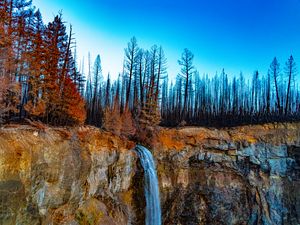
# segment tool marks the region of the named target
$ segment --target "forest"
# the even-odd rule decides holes
[[[44,24],[40,11],[35,9],[30,0],[0,0],[0,123],[19,122],[30,120],[58,126],[90,124],[126,136],[133,136],[137,133],[145,138],[151,135],[158,125],[165,126],[186,126],[190,125],[213,126],[230,126],[270,122],[293,121],[300,119],[300,93],[295,59],[291,55],[282,67],[276,58],[272,60],[267,74],[263,74],[258,71],[254,71],[252,77],[246,76],[241,73],[237,76],[229,76],[224,70],[220,73],[213,76],[200,75],[193,63],[194,55],[190,50],[184,49],[178,61],[181,69],[175,79],[169,79],[167,71],[167,61],[162,47],[155,45],[149,49],[140,48],[135,37],[130,40],[124,51],[124,68],[116,80],[112,80],[109,74],[104,76],[102,72],[100,54],[93,60],[89,55],[86,66],[82,65],[78,66],[75,40],[72,26],[67,27],[60,12],[49,24]],[[85,66],[88,72],[84,71]]]

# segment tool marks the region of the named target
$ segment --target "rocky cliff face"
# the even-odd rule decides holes
[[[48,224],[104,224],[113,225],[130,224],[135,210],[131,207],[132,195],[131,180],[135,171],[136,160],[134,152],[127,150],[133,148],[133,143],[123,140],[108,133],[102,132],[92,128],[84,128],[70,131],[63,129],[48,129],[44,131],[39,131],[26,127],[15,129],[1,129],[0,134],[0,218],[1,224],[21,225]]]
[[[300,224],[300,167],[300,124],[274,124],[276,125],[250,126],[219,130],[199,128],[162,129],[158,139],[154,143],[153,151],[156,159],[160,186],[163,217],[163,224],[184,224],[188,225],[199,224]],[[24,225],[45,224],[100,224],[104,225],[143,224],[145,203],[143,195],[143,173],[136,155],[133,150],[134,143],[106,132],[89,127],[69,129],[48,128],[44,130],[24,126],[17,128],[0,128],[0,224],[20,224]]]
[[[158,161],[158,169],[161,187],[164,224],[186,224],[190,225],[211,224],[263,224],[267,225],[276,224],[300,224],[300,157],[300,124],[276,124],[263,126],[241,127],[224,130],[219,130],[196,128],[188,128],[177,130],[162,130],[156,149],[155,153]]]

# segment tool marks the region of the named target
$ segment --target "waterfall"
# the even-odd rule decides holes
[[[135,150],[136,150],[140,159],[141,164],[144,170],[144,178],[145,184],[144,188],[146,203],[146,213],[145,224],[148,225],[161,225],[161,210],[160,205],[159,188],[157,175],[155,165],[152,154],[151,153],[148,149],[138,144]]]

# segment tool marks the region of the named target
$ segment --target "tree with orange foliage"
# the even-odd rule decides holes
[[[86,117],[85,102],[84,100],[78,91],[76,84],[72,81],[70,77],[66,77],[64,84],[63,95],[62,99],[61,100],[61,110],[57,111],[58,115],[60,119],[60,124],[73,125],[73,124],[77,125],[79,124],[80,125],[84,124]]]
[[[118,107],[113,107],[111,110],[108,106],[104,111],[103,126],[106,130],[111,132],[117,135],[120,135],[121,133],[122,123],[120,115],[120,111]]]
[[[113,102],[113,106],[111,109],[109,106],[108,96],[106,96],[106,109],[104,110],[103,121],[103,128],[117,135],[119,135],[121,134],[122,124],[123,126],[122,122],[120,109],[119,96],[119,88],[120,90],[119,82],[117,82],[116,93]],[[105,95],[108,95],[108,87],[109,85],[107,84],[106,92],[107,94]],[[109,78],[108,76],[108,80],[109,82]]]
[[[65,69],[64,69],[68,39],[66,32],[66,28],[62,20],[62,14],[57,15],[59,16],[55,16],[54,20],[47,25],[45,32],[45,40],[47,52],[47,57],[45,60],[45,71],[43,80],[44,84],[43,89],[43,93],[42,97],[46,104],[46,109],[44,122],[58,125],[63,120],[60,117],[62,93],[63,87],[62,85],[64,81],[65,77]]]
[[[45,95],[43,92],[45,84],[43,77],[43,74],[45,74],[45,64],[47,56],[47,51],[45,46],[46,44],[44,39],[45,27],[43,23],[41,14],[39,10],[34,14],[35,19],[33,25],[33,32],[32,34],[33,40],[30,45],[30,50],[26,54],[26,59],[28,63],[28,72],[27,86],[28,84],[27,90],[28,96],[26,96],[27,102],[24,107],[24,108],[29,115],[37,118],[43,118],[45,114],[46,110],[46,106]]]
[[[122,125],[121,130],[121,134],[127,137],[131,137],[135,135],[136,133],[136,125],[131,112],[129,109],[125,110],[121,115],[121,121]]]
[[[29,112],[35,114],[39,113],[45,109],[44,122],[56,125],[64,125],[83,124],[86,118],[85,103],[78,90],[75,83],[71,78],[70,64],[72,63],[71,59],[71,51],[72,29],[70,29],[70,35],[66,35],[66,28],[62,19],[62,13],[55,17],[53,22],[50,22],[44,32],[45,46],[47,57],[38,65],[42,66],[43,76],[37,74],[32,76],[33,81],[29,83],[32,84],[32,90],[30,94],[39,96],[39,100],[37,103],[35,100],[28,104]],[[39,80],[42,76],[41,84],[37,85],[38,91],[34,86]],[[37,55],[37,59],[42,59],[44,55]]]

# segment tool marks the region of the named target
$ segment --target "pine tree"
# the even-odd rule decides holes
[[[63,83],[64,77],[62,77],[63,71],[62,69],[63,67],[68,40],[66,33],[66,28],[62,20],[62,14],[58,14],[60,15],[55,16],[54,20],[48,24],[45,37],[47,52],[47,56],[45,64],[45,76],[44,80],[45,84],[44,91],[45,95],[43,97],[46,104],[46,122],[57,123],[61,120],[59,111],[61,107],[61,96],[62,92],[61,85]]]
[[[94,74],[92,82],[93,82],[92,91],[90,110],[91,111],[90,116],[91,117],[90,122],[95,125],[100,126],[102,125],[102,120],[103,110],[101,102],[102,91],[101,86],[102,78],[103,80],[102,73],[101,62],[100,55],[97,55],[94,65],[93,72]]]
[[[26,54],[26,58],[29,66],[28,70],[28,91],[27,102],[24,108],[30,115],[39,118],[43,118],[46,111],[46,104],[44,96],[45,95],[44,90],[45,83],[43,78],[46,71],[46,67],[45,62],[47,57],[47,53],[45,39],[45,27],[43,23],[41,14],[39,10],[35,14],[35,18],[33,26],[32,38],[33,40],[30,45],[30,51]]]
[[[286,96],[285,111],[285,115],[287,115],[290,110],[290,106],[291,92],[291,84],[293,79],[296,72],[296,64],[294,60],[292,54],[286,63],[286,69],[285,67],[287,77],[288,79],[288,83]]]
[[[276,95],[277,103],[278,113],[281,114],[281,105],[280,96],[279,87],[279,83],[278,79],[280,71],[280,66],[278,62],[276,57],[275,57],[272,62],[270,66],[270,71],[273,77],[275,86]]]
[[[182,113],[182,119],[184,119],[187,113],[188,94],[189,94],[188,90],[189,86],[189,81],[194,71],[193,60],[194,56],[192,52],[186,48],[185,48],[183,52],[180,60],[178,60],[179,65],[182,66],[181,73],[182,78],[183,76],[184,82],[184,86],[185,84],[184,91],[184,99]]]
[[[128,44],[128,46],[125,50],[125,67],[127,71],[128,75],[128,82],[126,90],[126,97],[125,108],[125,112],[129,107],[129,99],[130,97],[132,80],[134,68],[136,65],[136,57],[139,49],[137,43],[137,41],[135,37],[133,37]]]
[[[86,118],[85,103],[84,99],[83,99],[78,91],[76,86],[74,82],[72,81],[70,77],[66,77],[65,82],[65,84],[63,88],[64,97],[61,99],[62,109],[60,113],[60,117],[61,119],[60,124],[73,125],[80,125],[84,124]]]

